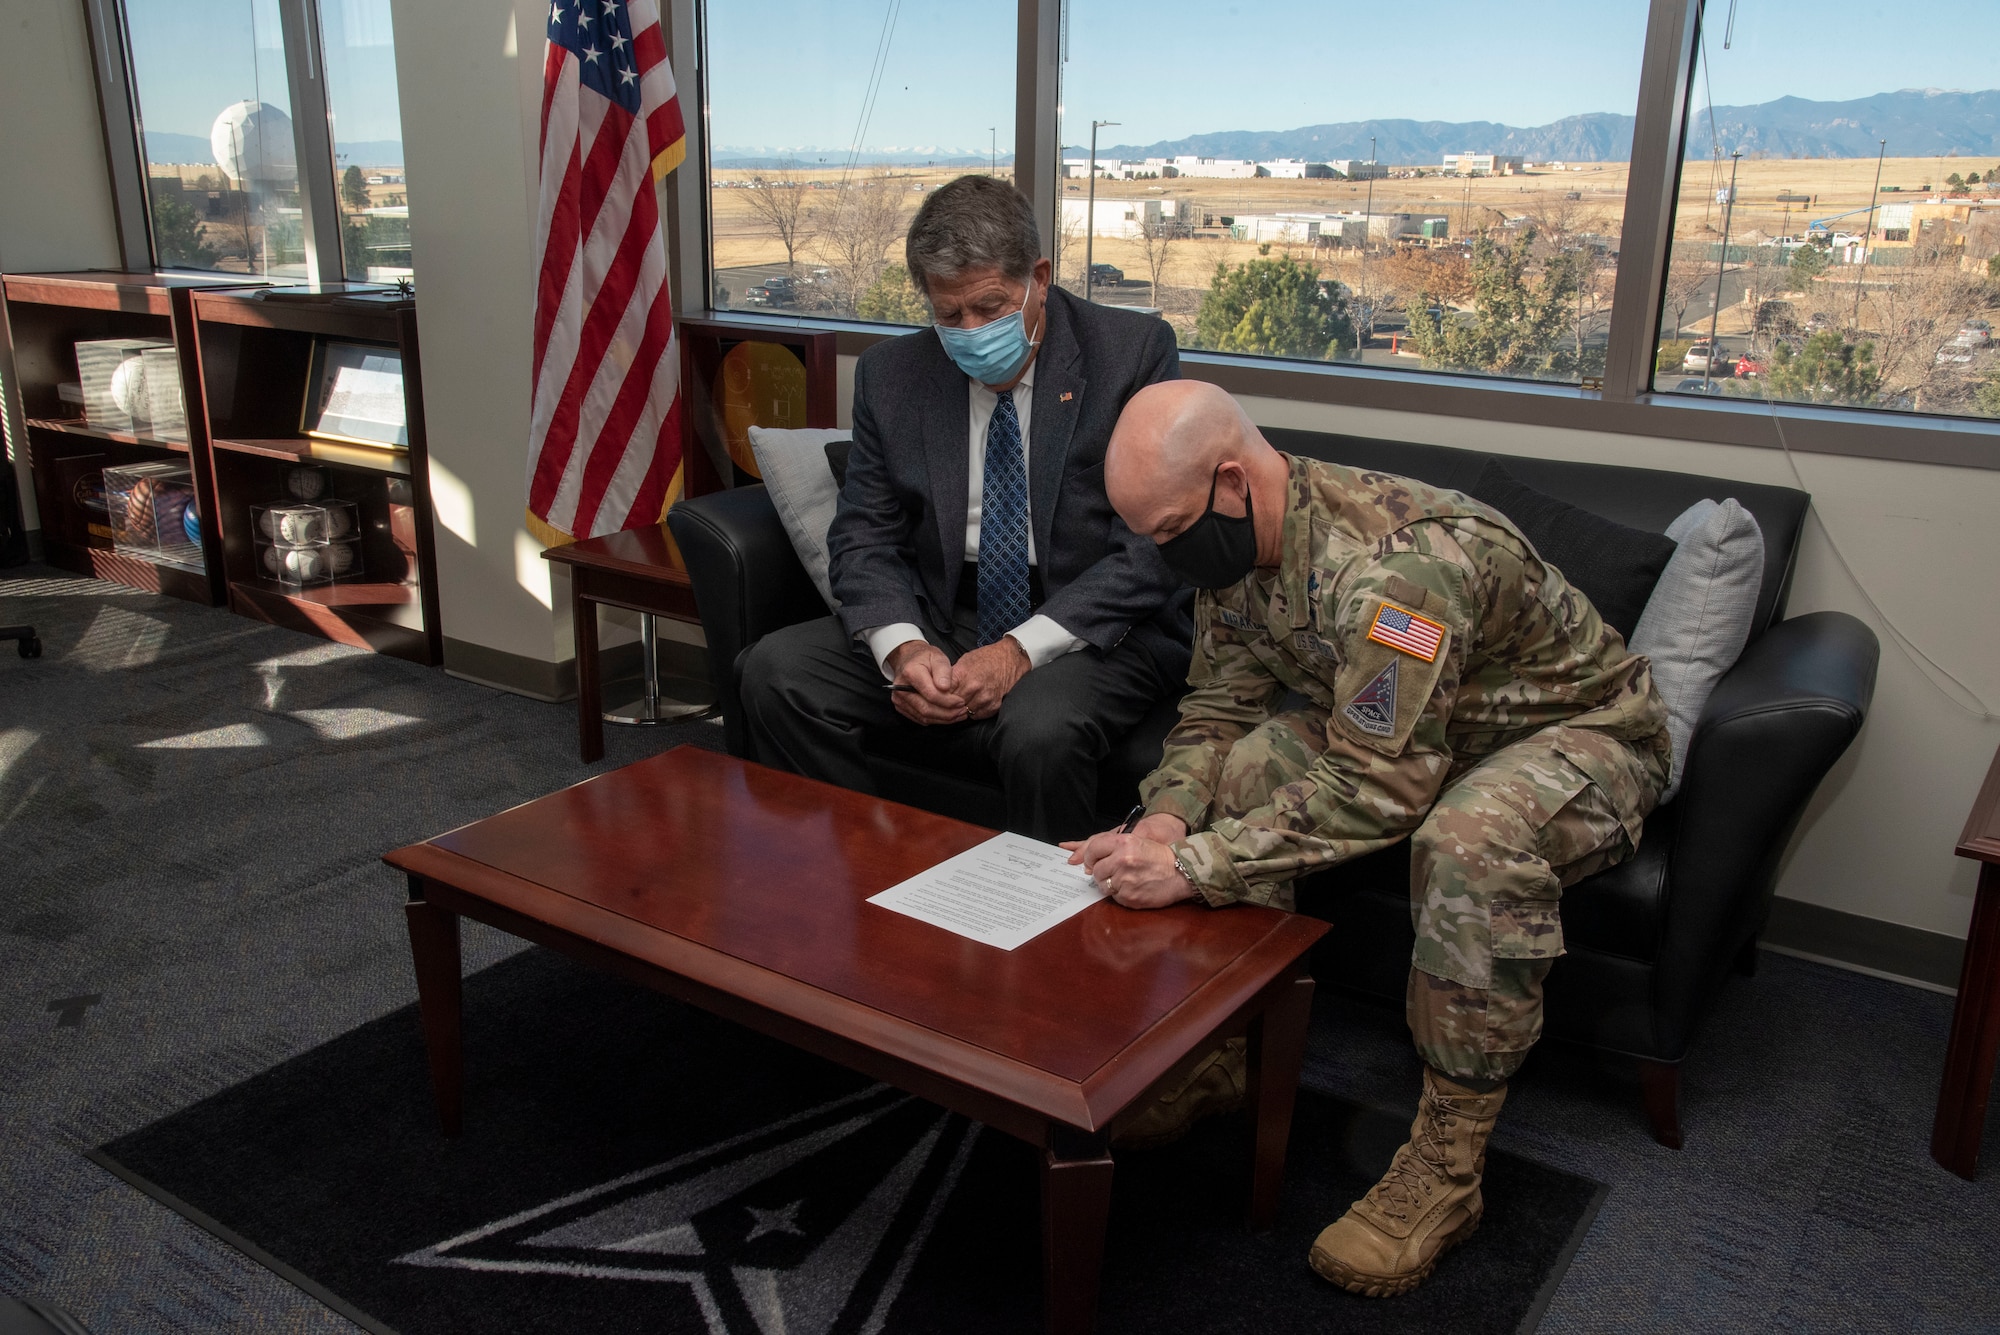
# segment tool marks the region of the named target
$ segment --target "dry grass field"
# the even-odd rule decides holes
[[[1568,229],[1618,236],[1627,185],[1628,164],[1604,162],[1558,171],[1538,168],[1524,175],[1465,179],[1436,176],[1375,181],[1372,205],[1374,211],[1443,214],[1454,238],[1478,233],[1513,217],[1563,215]],[[1732,234],[1747,239],[1802,234],[1808,221],[1868,207],[1877,163],[1862,159],[1744,160],[1740,164]],[[1099,180],[1099,199],[1172,199],[1214,217],[1280,212],[1329,212],[1362,209],[1369,199],[1369,183],[1313,180],[1220,180],[1180,178],[1160,181]],[[747,189],[719,188],[712,191],[714,261],[719,270],[784,262],[785,255],[770,226],[754,213]],[[1728,182],[1729,164],[1696,160],[1683,172],[1676,232],[1682,238],[1716,239],[1724,219],[1714,194]],[[1168,285],[1204,287],[1217,262],[1238,263],[1259,253],[1255,243],[1229,241],[1212,232],[1175,248],[1163,279]],[[1924,187],[1938,187],[1951,172],[1984,171],[1999,164],[1963,159],[1891,158],[1883,165],[1883,201],[1907,200]],[[1093,245],[1095,261],[1117,265],[1131,278],[1147,272],[1142,246],[1134,241],[1100,236]],[[913,215],[925,191],[959,174],[955,169],[918,169],[894,174],[906,188],[905,215]],[[807,195],[807,210],[829,213],[838,191],[828,189]],[[838,185],[838,171],[783,173],[792,180]],[[1785,205],[1776,199],[1782,193],[1816,196],[1816,203]],[[823,262],[810,241],[800,254],[802,264]],[[749,180],[751,171],[724,168],[719,179]],[[1085,182],[1065,182],[1066,197],[1083,197]],[[1858,231],[1866,217],[1856,216],[1833,224]],[[900,258],[900,239],[888,255]]]

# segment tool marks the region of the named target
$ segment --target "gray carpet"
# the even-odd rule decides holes
[[[399,885],[378,854],[684,740],[718,744],[713,724],[649,732],[613,728],[600,766],[576,763],[572,707],[535,703],[208,609],[33,568],[0,572],[0,622],[35,621],[48,648],[38,663],[0,651],[0,1291],[57,1301],[101,1332],[354,1331],[347,1322],[83,1158],[82,1149],[126,1133],[413,1000]],[[1687,1149],[1675,1154],[1650,1141],[1630,1087],[1561,1049],[1538,1053],[1513,1094],[1496,1143],[1613,1187],[1542,1327],[1543,1331],[2000,1330],[2000,1136],[1989,1142],[1989,1177],[1968,1185],[1936,1168],[1925,1152],[1950,999],[1785,958],[1767,957],[1758,977],[1731,981],[1687,1066]],[[1331,1093],[1404,1114],[1414,1101],[1417,1067],[1397,1015],[1322,992],[1307,1080]],[[516,946],[468,923],[467,968],[497,961]]]

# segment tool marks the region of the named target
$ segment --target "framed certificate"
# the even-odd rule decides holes
[[[313,346],[301,426],[307,437],[386,449],[407,449],[409,440],[401,356],[397,348],[317,339]]]

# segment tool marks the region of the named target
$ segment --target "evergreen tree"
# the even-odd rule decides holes
[[[1827,252],[1816,246],[1806,245],[1795,250],[1789,263],[1787,281],[1792,290],[1810,292],[1814,279],[1829,267],[1830,259]]]
[[[1564,378],[1579,373],[1573,342],[1567,340],[1579,288],[1591,259],[1586,251],[1567,251],[1548,257],[1536,271],[1533,260],[1534,229],[1528,229],[1504,247],[1484,235],[1475,242],[1472,260],[1473,316],[1468,321],[1447,310],[1433,317],[1427,307],[1413,303],[1408,310],[1411,341],[1429,367],[1481,371],[1515,376]]]
[[[862,319],[894,324],[919,325],[929,323],[931,318],[928,305],[913,283],[905,266],[893,263],[886,266],[879,277],[861,296],[856,305],[856,313]]]
[[[1779,344],[1766,375],[1765,390],[1772,398],[1787,401],[1864,406],[1872,401],[1881,386],[1881,370],[1874,364],[1874,343],[1849,344],[1838,331],[1829,329],[1813,334],[1796,354],[1788,345]]]
[[[340,189],[342,199],[350,211],[359,212],[370,207],[370,200],[361,169],[357,166],[349,166],[342,175]]]
[[[215,268],[221,254],[202,237],[200,214],[177,195],[161,190],[152,196],[152,211],[154,241],[160,264],[169,267]]]
[[[1197,313],[1194,346],[1216,350],[1319,360],[1336,358],[1357,348],[1358,338],[1344,298],[1321,281],[1316,266],[1288,256],[1254,259],[1236,267],[1221,263]]]

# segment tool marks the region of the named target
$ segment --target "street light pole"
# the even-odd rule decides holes
[[[1368,322],[1371,332],[1373,310],[1372,295],[1367,286],[1367,256],[1372,237],[1372,196],[1377,139],[1371,135],[1371,146],[1367,182],[1367,192],[1364,213],[1364,228],[1361,261],[1361,279],[1362,299],[1369,307]]]
[[[1878,165],[1872,192],[1867,227],[1864,234],[1862,261],[1857,270],[1854,307],[1852,320],[1857,337],[1859,333],[1859,310],[1862,288],[1862,278],[1873,248],[1874,219],[1879,198],[1880,182],[1886,150],[1886,138],[1880,142],[1878,153]]]
[[[1727,254],[1736,190],[1737,173],[1742,154],[1740,150],[1731,154],[1732,170],[1725,207],[1725,217],[1718,266],[1717,288],[1712,307],[1711,330],[1708,342],[1708,355],[1704,363],[1703,394],[1707,394],[1718,349],[1716,340],[1727,259]]]
[[[989,155],[989,176],[997,175],[997,127],[989,127],[990,144]]]
[[[1084,281],[1084,299],[1090,302],[1093,283],[1093,248],[1095,225],[1094,206],[1095,181],[1097,176],[1096,157],[1097,133],[1100,127],[1115,126],[1117,122],[1092,120],[1091,125],[1091,138],[1087,169],[1089,180],[1087,199],[1086,234],[1086,259]]]

